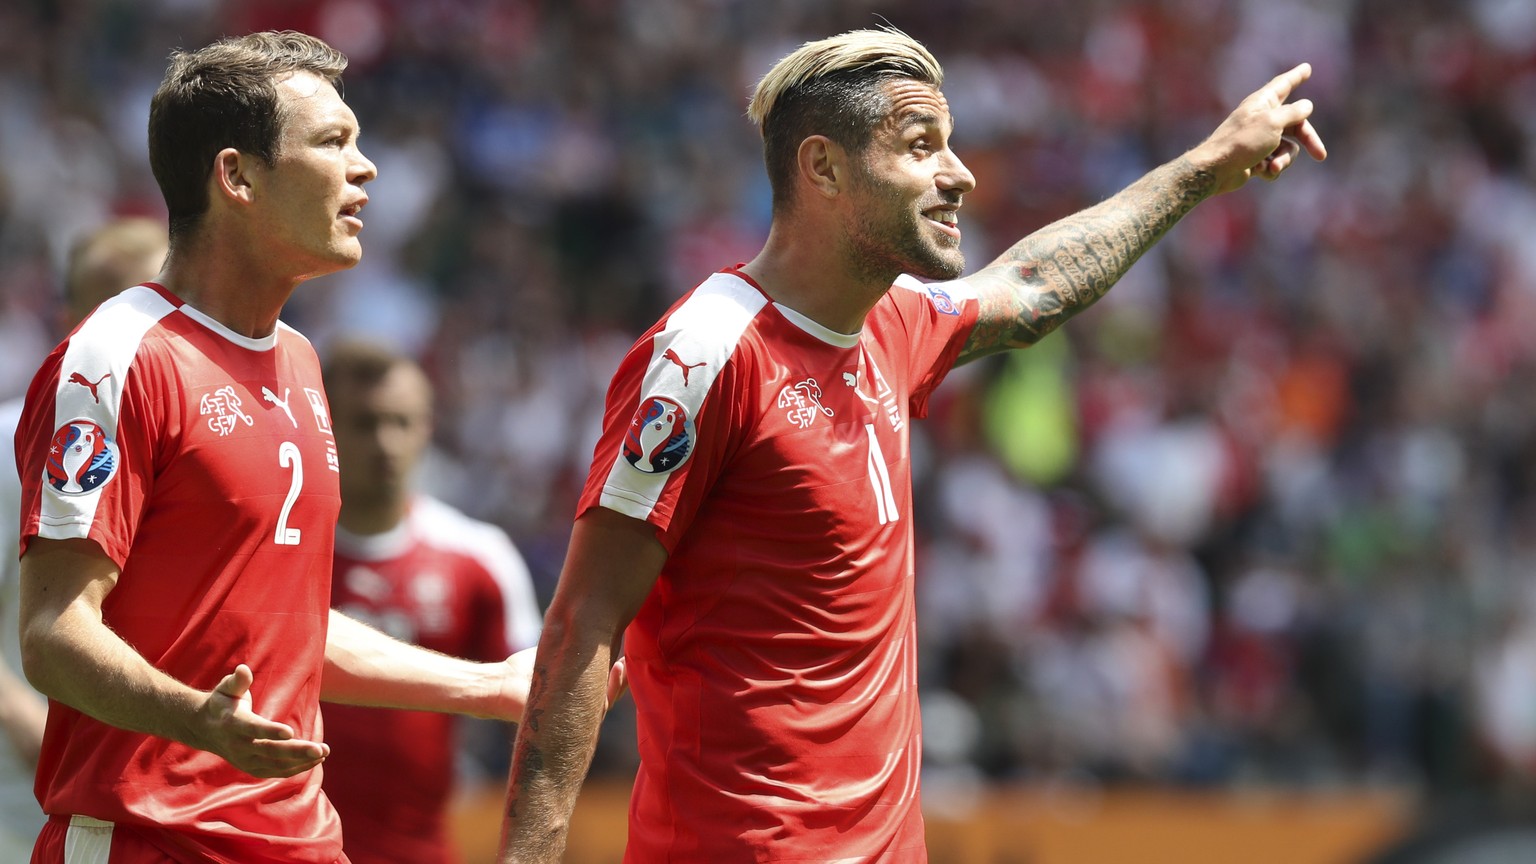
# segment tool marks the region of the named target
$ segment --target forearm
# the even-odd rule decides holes
[[[204,747],[195,734],[195,717],[206,695],[160,671],[141,656],[83,604],[73,604],[54,618],[28,622],[22,634],[23,667],[29,681],[38,691],[97,720],[116,727],[182,742],[191,746]]]
[[[612,646],[595,639],[566,638],[568,628],[548,622],[539,646],[539,658],[551,658],[551,663],[536,660],[525,721],[519,728],[513,754],[500,862],[522,864],[560,861],[564,851],[570,816],[591,760],[605,708],[605,688],[613,656]]]
[[[1201,201],[1218,191],[1217,177],[1211,171],[1198,169],[1187,155],[1155,169],[1113,197],[1097,205],[1053,223],[1023,238],[981,271],[966,279],[975,288],[981,303],[979,319],[962,352],[960,363],[1004,349],[1030,346],[1103,296],[1155,242]]]
[[[327,637],[321,697],[326,702],[454,713],[516,721],[521,716],[524,696],[508,677],[508,664],[473,662],[434,652],[393,638],[332,609]]]

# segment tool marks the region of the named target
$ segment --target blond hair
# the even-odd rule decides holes
[[[748,105],[748,117],[760,128],[764,141],[764,156],[776,213],[790,202],[798,147],[807,136],[824,135],[853,152],[861,151],[871,142],[875,128],[884,120],[891,107],[883,85],[894,79],[912,79],[940,88],[943,82],[943,69],[926,47],[895,27],[851,31],[820,40],[808,42],[777,62],[759,81]]]
[[[760,129],[764,126],[775,105],[784,94],[826,76],[864,71],[885,73],[885,77],[908,77],[942,87],[943,68],[925,46],[895,27],[856,30],[820,40],[807,42],[777,62],[758,82],[748,107],[748,116]]]
[[[167,227],[159,221],[145,217],[123,217],[109,221],[97,229],[77,239],[70,247],[64,271],[63,295],[70,326],[81,320],[101,302],[131,286],[153,279],[163,265],[168,246]]]

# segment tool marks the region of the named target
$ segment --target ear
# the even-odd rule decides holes
[[[215,155],[212,178],[215,193],[221,198],[229,201],[249,204],[253,199],[254,193],[253,179],[250,175],[250,170],[258,160],[253,156],[241,152],[233,148],[225,148]]]
[[[797,151],[797,163],[800,180],[817,193],[826,198],[836,197],[848,180],[847,154],[842,147],[825,136],[815,135],[804,138]]]

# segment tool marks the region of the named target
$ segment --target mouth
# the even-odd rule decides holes
[[[924,217],[932,224],[936,225],[941,231],[957,240],[961,238],[961,232],[958,226],[958,206],[945,206],[924,211]]]
[[[363,224],[360,217],[360,213],[364,206],[368,203],[368,199],[365,197],[343,208],[339,212],[339,216],[344,222],[355,223],[356,227],[360,229]]]

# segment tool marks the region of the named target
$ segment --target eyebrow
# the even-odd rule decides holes
[[[925,111],[909,111],[900,116],[897,123],[897,129],[902,132],[914,127],[925,126],[931,126],[943,128],[947,132],[952,132],[955,127],[955,119],[953,115],[949,115],[949,123],[946,129],[941,122],[941,117],[933,112]]]

